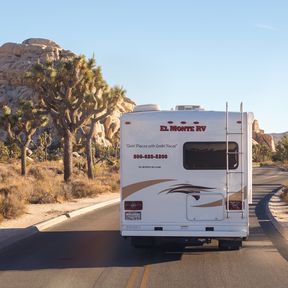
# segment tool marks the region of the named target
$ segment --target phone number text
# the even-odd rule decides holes
[[[133,159],[168,159],[168,155],[166,154],[134,154],[133,157]]]

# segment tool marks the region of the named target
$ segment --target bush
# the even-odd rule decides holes
[[[0,140],[0,160],[2,160],[7,161],[9,158],[9,150],[7,146],[2,142]]]
[[[266,145],[262,144],[252,145],[252,157],[254,162],[261,162],[270,161],[272,158],[272,154],[269,147]]]
[[[76,180],[72,182],[72,196],[75,198],[79,198],[92,197],[102,193],[109,192],[111,192],[111,187],[108,185],[104,185],[101,183],[97,183],[96,181],[87,179],[82,179],[80,180]]]
[[[37,167],[31,167],[29,170],[28,175],[32,176],[37,180],[43,180],[49,175],[45,175],[44,171],[40,169],[38,168],[40,167],[35,166]]]
[[[284,187],[282,191],[284,192],[280,195],[280,197],[281,199],[287,203],[288,203],[288,186]]]
[[[9,157],[13,159],[19,159],[21,156],[21,151],[19,147],[16,143],[8,143],[7,146],[9,150]]]
[[[275,162],[271,161],[273,160],[270,160],[262,162],[259,163],[260,167],[267,166],[275,166],[276,165]]]
[[[276,152],[274,156],[274,160],[279,161],[287,161],[288,159],[288,136],[284,136],[278,143],[276,146]]]
[[[0,214],[2,218],[10,219],[15,218],[21,215],[25,212],[25,204],[23,200],[19,199],[18,199],[17,195],[12,195],[14,194],[6,196],[1,195],[0,200]]]
[[[57,195],[51,187],[46,181],[45,184],[46,185],[42,185],[43,182],[41,181],[36,181],[34,187],[33,191],[27,200],[31,204],[42,204],[53,203],[57,202]]]
[[[62,176],[59,168],[53,166],[52,162],[50,166],[44,165],[36,165],[30,168],[28,175],[33,177],[33,188],[27,200],[30,204],[42,204],[62,202],[71,198],[71,193],[62,180]]]
[[[25,210],[25,203],[37,204],[62,202],[73,198],[94,197],[98,194],[119,190],[119,173],[114,172],[114,168],[105,163],[97,164],[94,168],[96,178],[90,181],[83,171],[75,171],[72,181],[68,183],[63,182],[63,166],[62,162],[56,161],[48,161],[34,164],[30,166],[26,177],[20,176],[20,165],[17,160],[17,163],[0,164],[0,221],[4,218],[13,218],[22,214]]]
[[[113,162],[113,164],[110,169],[111,171],[112,172],[116,172],[117,174],[120,170],[120,161],[119,159],[115,159]]]

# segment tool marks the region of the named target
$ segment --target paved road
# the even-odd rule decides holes
[[[254,202],[250,209],[251,223],[251,236],[240,251],[218,251],[216,241],[202,248],[149,250],[136,250],[131,247],[128,241],[120,238],[118,230],[119,226],[118,207],[114,206],[99,210],[67,222],[15,245],[0,255],[0,288],[19,287],[49,287],[53,288],[64,287],[70,288],[93,287],[196,287],[234,287],[270,287],[288,287],[288,243],[273,227],[265,215],[264,205],[275,189],[288,178],[288,173],[281,172],[268,168],[254,169]]]

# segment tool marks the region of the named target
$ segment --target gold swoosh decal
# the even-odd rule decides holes
[[[157,179],[155,180],[151,180],[143,181],[131,184],[126,186],[122,188],[122,198],[124,199],[131,195],[140,190],[148,187],[157,184],[170,181],[175,181],[175,179]]]
[[[193,207],[200,208],[211,207],[222,206],[223,201],[222,200],[218,200],[216,201],[200,205],[193,206]],[[242,199],[242,192],[241,190],[237,192],[236,192],[231,195],[230,195],[229,199],[233,201],[241,201]],[[246,186],[242,189],[244,189],[244,199],[248,198],[247,197],[247,192],[245,195],[245,191],[247,191]],[[224,204],[227,200],[227,197],[225,197],[224,202]]]
[[[200,205],[194,206],[192,207],[200,208],[211,207],[222,206],[223,200],[218,200],[216,201]]]

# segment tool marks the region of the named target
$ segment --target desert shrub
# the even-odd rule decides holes
[[[288,203],[288,186],[284,187],[282,191],[284,192],[280,195],[280,197],[281,199],[287,203]]]
[[[40,184],[40,185],[34,185],[34,187],[33,191],[30,196],[29,195],[28,202],[31,204],[42,204],[53,203],[57,202],[57,197],[53,191],[54,190],[51,191],[50,187],[47,187],[47,182],[44,187],[41,183],[43,182],[38,181],[38,184]],[[35,183],[36,184],[37,184],[37,182]]]
[[[92,197],[98,194],[111,191],[111,187],[108,185],[104,185],[94,180],[84,179],[80,179],[78,180],[72,181],[71,186],[72,184],[72,196],[75,198],[79,198]]]
[[[36,166],[37,167],[31,167],[29,170],[28,175],[32,176],[33,177],[37,180],[44,180],[46,175],[45,174],[43,170]]]
[[[0,160],[5,161],[7,161],[9,157],[9,150],[7,146],[1,141],[0,142]]]
[[[0,214],[2,218],[10,219],[15,218],[21,215],[25,212],[25,205],[24,201],[18,198],[17,195],[11,194],[7,195],[9,196],[5,196],[1,195],[0,198]]]
[[[29,198],[28,201],[30,204],[40,204],[57,203],[61,203],[65,201],[70,200],[72,199],[71,184],[61,183],[61,181],[51,182],[47,183],[47,181],[44,182],[40,181],[34,184],[34,188],[32,193],[31,193]]]
[[[50,190],[52,189],[47,189],[47,187],[43,187],[43,185],[39,185],[39,186],[34,188],[34,190],[31,194],[28,199],[29,204],[40,204],[57,203],[61,203],[65,201],[70,199],[70,197],[67,197],[67,194],[65,194],[64,190],[60,190],[60,194],[58,188],[54,189],[57,191]]]
[[[271,150],[270,149],[267,145],[263,144],[252,145],[252,157],[254,162],[263,162],[271,160],[272,154]]]
[[[99,184],[110,187],[110,191],[114,191],[119,190],[120,178],[119,174],[115,174],[109,173],[111,174],[108,174],[96,177],[96,180]]]
[[[54,175],[52,171],[47,170],[38,172],[34,173],[36,179],[33,183],[32,191],[29,195],[27,202],[31,204],[39,204],[56,203],[60,203],[67,200],[71,199],[71,194],[69,186],[64,184],[61,176]]]
[[[19,216],[25,212],[25,204],[27,196],[30,192],[31,186],[26,184],[30,183],[22,178],[18,179],[14,177],[10,177],[6,179],[4,183],[2,182],[0,186],[0,215],[4,218],[8,219],[15,218]]]
[[[53,161],[57,161],[62,160],[63,156],[62,155],[62,150],[61,152],[59,148],[58,150],[54,151],[49,154],[49,159],[51,159]]]
[[[81,169],[78,173],[74,173],[72,181],[68,183],[63,182],[63,163],[60,161],[48,161],[39,163],[35,163],[30,166],[26,177],[20,176],[20,166],[17,160],[9,160],[13,163],[0,164],[0,221],[4,218],[14,218],[24,212],[25,204],[59,203],[75,198],[94,197],[98,194],[107,192],[118,191],[120,182],[119,173],[113,172],[113,168],[104,161],[95,165],[96,175],[95,179],[89,180]]]
[[[103,162],[99,162],[95,164],[94,163],[93,170],[94,174],[96,178],[100,176],[100,177],[104,175],[107,175],[108,169],[107,164]]]
[[[7,180],[13,177],[15,177],[15,173],[14,169],[10,169],[10,167],[2,165],[1,164],[0,177],[0,183],[4,184]]]
[[[32,190],[32,183],[31,179],[28,178],[26,179],[20,176],[14,172],[14,174],[12,168],[9,175],[9,177],[0,173],[1,176],[2,174],[2,180],[0,183],[0,194],[5,196],[6,197],[10,196],[8,195],[12,195],[14,196],[18,199],[24,202],[26,202],[27,197],[29,196]],[[1,166],[0,169],[2,168]]]
[[[279,168],[280,166],[280,169],[284,171],[288,171],[288,161],[286,160],[282,162],[278,162],[277,164]]]
[[[52,162],[47,162],[50,164],[38,164],[31,166],[31,168],[29,170],[28,175],[33,177],[37,180],[41,180],[53,178],[57,176],[57,175],[61,175],[63,174],[63,170],[58,166],[60,166],[59,163],[51,161]]]
[[[120,187],[120,175],[118,174],[112,174],[110,178],[110,184],[112,191],[119,191]]]
[[[20,158],[21,154],[21,151],[19,147],[16,143],[12,142],[8,143],[7,142],[7,146],[9,150],[9,157],[15,159],[16,159]]]
[[[71,200],[73,198],[72,195],[72,187],[70,183],[68,184],[64,182],[63,182],[60,188],[58,189],[60,189],[60,193],[58,193],[59,197],[60,198],[61,198],[60,195],[63,197],[63,200]]]
[[[275,166],[275,162],[274,162],[271,160],[266,160],[268,161],[263,161],[259,163],[260,167],[267,166]]]
[[[288,136],[285,136],[277,143],[276,148],[276,152],[273,158],[276,161],[287,161],[288,159]]]
[[[84,175],[82,176],[86,175],[86,159],[81,156],[79,157],[75,157],[74,162],[73,160],[74,165],[74,169],[73,172],[77,175]]]
[[[114,173],[118,173],[120,170],[120,160],[115,158],[113,162],[113,165],[110,166],[110,171]]]

